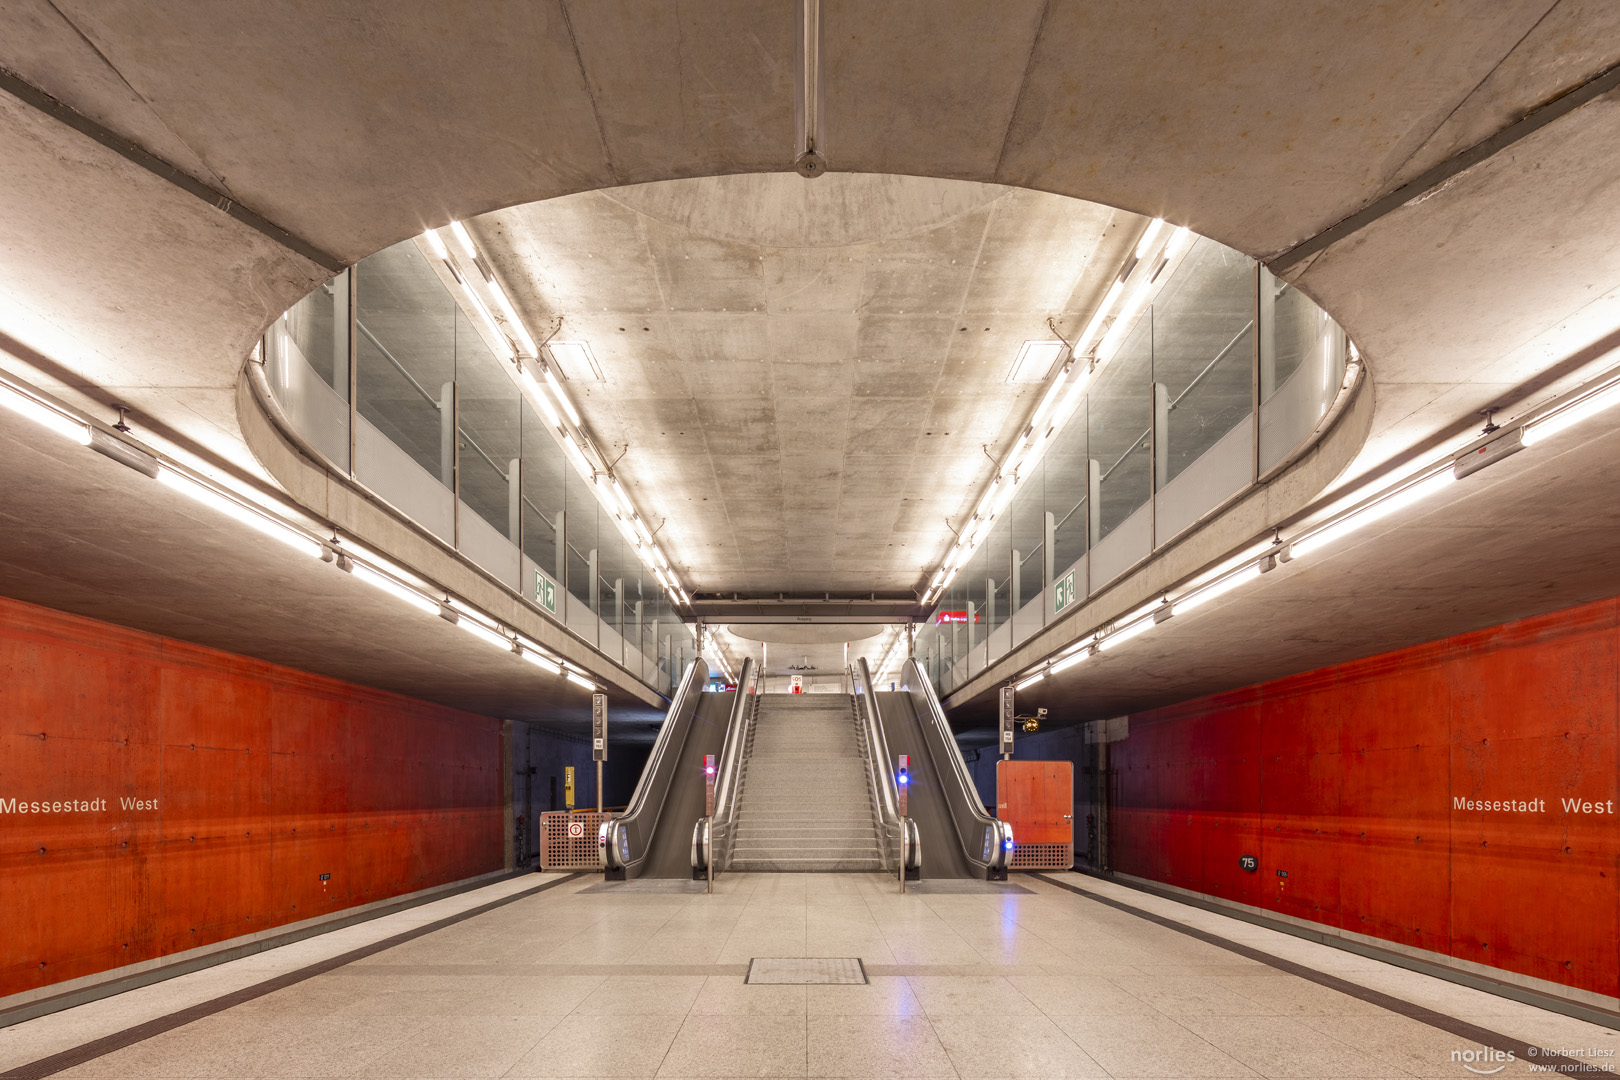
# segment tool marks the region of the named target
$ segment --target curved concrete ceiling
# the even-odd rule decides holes
[[[565,370],[576,405],[646,516],[693,594],[906,595],[918,591],[976,502],[987,472],[1023,429],[1043,390],[1042,380],[1012,382],[1013,364],[1026,341],[1078,336],[1148,222],[1138,216],[1062,196],[991,185],[902,176],[833,174],[814,180],[778,173],[679,180],[561,197],[482,216],[467,224],[531,328],[590,342],[601,370]]]
[[[687,177],[786,170],[792,133],[792,6],[753,0],[678,6],[545,2],[479,12],[405,0],[367,18],[326,18],[287,0],[230,8],[161,0],[138,4],[22,0],[0,15],[0,65],[208,189],[194,194],[12,93],[0,93],[0,281],[0,363],[106,418],[122,402],[147,438],[223,470],[258,471],[236,428],[237,372],[265,325],[330,271],[433,225],[576,192]],[[1160,216],[1262,258],[1285,252],[1595,77],[1620,60],[1620,9],[1563,0],[1509,0],[1491,5],[1340,4],[1303,13],[1287,5],[901,0],[887,5],[827,3],[828,146],[835,171],[929,176],[1032,188]],[[1392,208],[1287,272],[1348,328],[1366,353],[1378,403],[1358,472],[1478,424],[1478,409],[1546,396],[1603,363],[1620,336],[1620,186],[1613,182],[1620,108],[1608,93]],[[1544,603],[1510,582],[1495,553],[1535,554],[1536,523],[1518,518],[1446,551],[1447,564],[1501,602],[1433,607],[1417,632],[1438,635]],[[1256,675],[1256,657],[1230,654],[1237,607],[1205,611],[1168,663],[1221,671],[1196,687],[1148,670],[1107,699],[1115,706]],[[48,539],[72,546],[96,532],[107,554],[183,576],[191,555],[155,530],[97,533],[92,498],[65,480]],[[1386,647],[1408,632],[1388,623],[1404,588],[1396,576],[1369,572],[1333,625],[1300,632],[1364,650]],[[252,567],[248,582],[209,577],[193,586],[210,618],[167,622],[183,636],[255,653],[252,616],[232,613],[232,590],[273,586],[274,572]],[[141,591],[98,576],[120,601],[47,574],[33,598],[142,623]],[[1534,477],[1509,461],[1491,485],[1499,504],[1542,513]],[[1566,494],[1604,496],[1619,450],[1595,445]],[[1303,611],[1341,583],[1302,573],[1286,579],[1288,601]],[[4,544],[21,561],[46,537],[9,518]],[[1600,580],[1558,568],[1545,597],[1574,597]],[[290,244],[218,208],[241,205],[295,235]],[[5,591],[34,590],[26,572],[9,571]],[[1322,654],[1304,649],[1278,653],[1298,665]]]

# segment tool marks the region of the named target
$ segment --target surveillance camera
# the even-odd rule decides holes
[[[1048,714],[1048,710],[1045,708],[1037,708],[1036,713],[1037,717],[1044,718]]]

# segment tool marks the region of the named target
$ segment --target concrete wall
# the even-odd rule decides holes
[[[1367,939],[1457,966],[1614,1008],[1620,989],[1620,765],[1620,600],[1611,599],[1132,716],[1108,748],[1111,870]],[[1086,817],[1096,785],[1097,746],[1076,727],[1020,740],[1019,758],[1066,757],[1076,762],[1076,851],[1084,862]],[[974,770],[988,798],[993,792],[993,756],[986,750]],[[1253,872],[1239,866],[1244,854],[1258,860]]]
[[[5,884],[0,929],[0,996],[45,987],[504,869],[503,741],[500,721],[0,598],[0,880]]]

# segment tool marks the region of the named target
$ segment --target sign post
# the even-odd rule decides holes
[[[607,758],[607,698],[605,694],[597,693],[592,695],[592,749],[596,772],[597,813],[603,812],[603,763]]]
[[[575,766],[565,766],[564,789],[565,810],[573,811],[575,804]]]
[[[1009,685],[1001,688],[999,723],[999,751],[1004,761],[1011,758],[1014,746],[1015,710],[1015,688]]]

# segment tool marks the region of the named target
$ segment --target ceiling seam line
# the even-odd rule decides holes
[[[592,116],[598,136],[599,145],[604,157],[604,163],[615,186],[622,186],[623,181],[618,175],[606,137],[593,87],[585,65],[566,0],[559,0],[558,6],[582,82],[583,88],[590,103]]]
[[[1440,188],[1456,176],[1492,158],[1502,151],[1620,86],[1620,63],[1609,68],[1550,102],[1532,111],[1493,135],[1419,175],[1411,181],[1324,230],[1263,262],[1275,274],[1282,274],[1308,257],[1331,246],[1408,204]]]
[[[81,27],[62,11],[56,0],[46,0],[47,4],[79,38],[141,103],[166,131],[195,156],[199,164],[207,168],[212,182],[222,188],[226,186],[224,179],[210,167],[197,148],[192,146],[167,122],[142,92],[134,86],[111,59]]]
[[[1042,4],[1041,15],[1032,39],[1023,74],[1009,115],[1002,142],[992,174],[997,182],[1002,182],[1002,166],[1029,84],[1030,73],[1033,69],[1040,44],[1044,36],[1050,12],[1050,0]]]
[[[0,66],[0,88],[17,100],[111,150],[155,176],[168,182],[267,237],[289,251],[333,273],[340,273],[347,265],[344,261],[274,223],[119,134],[89,118],[24,80],[9,69]]]
[[[1481,89],[1512,56],[1560,4],[1562,0],[1553,1],[1524,33],[1478,81],[1434,127],[1419,145],[1392,170],[1392,175],[1397,175],[1444,127]]]

